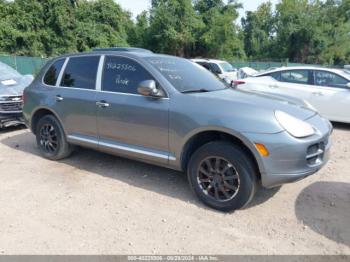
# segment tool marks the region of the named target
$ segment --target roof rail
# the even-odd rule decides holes
[[[110,51],[127,52],[138,52],[153,53],[152,51],[145,49],[141,48],[127,47],[112,47],[110,48],[94,48],[93,51]]]

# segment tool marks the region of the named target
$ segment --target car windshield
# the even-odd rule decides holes
[[[15,78],[17,78],[21,76],[16,70],[6,64],[2,63],[0,63],[0,80],[9,80]]]
[[[164,76],[179,92],[205,92],[221,90],[227,88],[223,83],[216,78],[216,76],[203,67],[197,64],[186,59],[174,57],[158,56],[148,57],[145,59]]]
[[[232,67],[232,65],[226,62],[222,62],[224,63],[220,63],[220,65],[223,70],[223,71],[228,72],[232,72],[236,70]]]
[[[350,76],[350,69],[345,69],[343,70],[342,70],[349,78]]]

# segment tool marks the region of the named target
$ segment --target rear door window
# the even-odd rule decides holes
[[[155,80],[151,74],[141,65],[135,61],[128,58],[115,56],[106,56],[105,61],[103,72],[102,81],[102,91],[116,92],[121,93],[134,94],[138,94],[137,90],[141,82],[147,80]]]
[[[315,71],[315,85],[322,86],[334,87],[341,88],[347,88],[347,84],[349,81],[342,77],[334,73],[325,71]]]
[[[99,62],[100,56],[83,56],[81,57],[71,57],[69,60],[64,72],[61,82],[61,86],[66,87],[86,89],[90,89],[91,90],[95,89],[97,70]]]
[[[64,63],[65,59],[59,59],[53,63],[47,71],[45,75],[43,80],[46,85],[55,86],[60,72]]]

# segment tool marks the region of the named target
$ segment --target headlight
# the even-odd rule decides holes
[[[301,138],[310,136],[314,134],[315,132],[314,128],[309,124],[286,113],[281,111],[275,111],[275,116],[280,125],[285,129],[288,133],[297,138]]]

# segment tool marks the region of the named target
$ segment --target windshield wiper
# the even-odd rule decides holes
[[[199,93],[210,92],[209,90],[205,89],[194,89],[190,90],[185,90],[180,93],[185,93],[183,94],[188,93]]]

